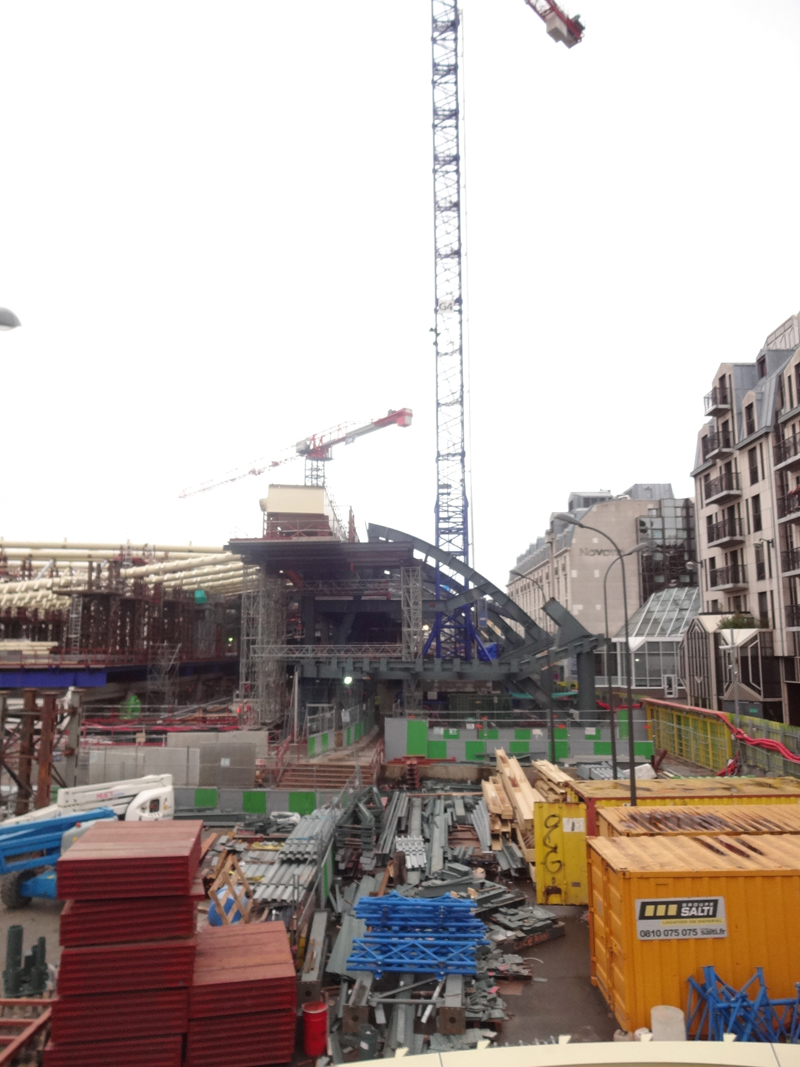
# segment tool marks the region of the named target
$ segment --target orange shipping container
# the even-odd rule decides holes
[[[604,837],[672,835],[751,835],[800,833],[800,805],[777,804],[773,805],[729,805],[642,807],[610,807],[599,809],[597,813],[599,835]]]
[[[724,980],[740,988],[758,966],[763,967],[771,997],[793,997],[800,972],[800,838],[791,834],[759,837],[690,837],[680,836],[589,838],[590,941],[592,982],[598,986],[622,1028],[631,1031],[650,1024],[650,1008],[663,1003],[687,1010],[687,977],[702,981],[702,968],[712,964]]]

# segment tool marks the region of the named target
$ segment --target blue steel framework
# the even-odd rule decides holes
[[[434,213],[436,406],[437,452],[437,492],[435,512],[435,545],[467,563],[469,559],[468,506],[466,485],[464,372],[463,367],[463,334],[461,176],[459,86],[458,60],[459,26],[458,0],[432,0],[432,76]],[[437,657],[471,659],[472,639],[469,610],[454,617],[439,612],[426,651],[433,643]],[[437,602],[453,595],[439,572],[437,576]]]

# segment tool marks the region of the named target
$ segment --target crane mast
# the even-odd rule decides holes
[[[434,335],[436,372],[437,495],[435,513],[435,545],[468,563],[469,547],[465,446],[465,408],[463,354],[462,240],[459,80],[458,62],[459,20],[458,0],[432,0],[432,83],[433,129],[435,309]]]

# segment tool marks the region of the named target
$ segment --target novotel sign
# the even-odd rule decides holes
[[[612,548],[580,548],[579,553],[583,556],[597,557],[600,556],[606,557],[617,554]]]

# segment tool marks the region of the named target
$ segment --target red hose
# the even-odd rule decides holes
[[[800,764],[800,756],[796,755],[789,750],[781,742],[766,738],[753,738],[746,734],[744,730],[734,725],[725,713],[707,709],[702,709],[703,713],[720,719],[730,731],[735,740],[753,747],[780,754],[785,759],[791,762]]]

